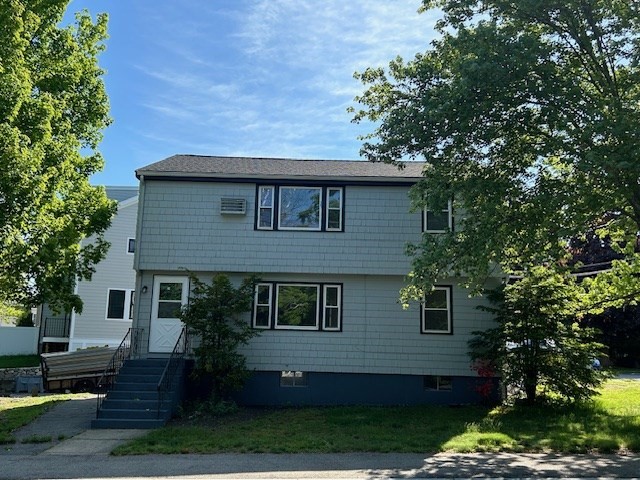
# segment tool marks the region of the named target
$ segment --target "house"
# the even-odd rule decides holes
[[[460,404],[479,400],[475,391],[478,380],[467,356],[467,343],[473,332],[493,325],[491,315],[475,308],[483,299],[473,298],[452,279],[441,282],[423,302],[404,310],[397,300],[411,261],[405,254],[406,243],[418,241],[423,234],[436,234],[453,226],[452,210],[411,212],[407,191],[421,177],[422,163],[407,163],[404,169],[361,161],[305,160],[176,155],[135,171],[140,181],[135,266],[137,274],[134,326],[143,329],[142,357],[162,357],[171,352],[182,327],[174,312],[189,299],[189,271],[207,282],[215,272],[226,272],[234,282],[253,273],[260,277],[252,313],[246,318],[260,333],[242,350],[253,373],[237,400],[248,405],[359,404]]]
[[[138,187],[113,187],[106,187],[107,196],[111,199],[117,201],[117,214],[113,217],[111,225],[103,236],[111,245],[105,258],[96,265],[96,270],[90,281],[79,281],[76,285],[76,292],[83,301],[83,313],[71,312],[54,313],[46,304],[39,308],[36,317],[36,323],[40,328],[39,352],[71,351],[94,346],[118,346],[132,323],[133,305],[135,301],[135,273],[133,269],[138,192]],[[92,237],[83,240],[82,244],[91,243]]]

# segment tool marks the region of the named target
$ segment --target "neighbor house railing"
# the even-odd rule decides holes
[[[157,387],[158,396],[157,397],[157,418],[160,418],[160,412],[167,394],[171,392],[172,387],[184,364],[184,360],[190,348],[188,329],[184,325],[159,381]]]
[[[70,333],[70,324],[71,322],[69,317],[45,317],[43,332],[43,337],[68,338]]]
[[[107,365],[100,378],[97,385],[97,399],[96,416],[97,416],[103,401],[107,394],[113,387],[116,377],[125,361],[138,353],[140,343],[144,329],[140,328],[129,328],[127,333],[114,353],[111,359]]]

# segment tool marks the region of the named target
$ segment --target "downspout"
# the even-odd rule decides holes
[[[74,337],[75,326],[76,320],[76,314],[75,309],[72,309],[71,314],[68,343],[67,346],[67,350],[70,352],[71,342]],[[74,295],[78,295],[78,287],[79,283],[76,275],[74,289]]]
[[[144,210],[145,198],[145,188],[144,175],[140,175],[139,180],[138,201],[138,205],[136,221],[136,236],[133,267],[136,273],[136,280],[135,284],[136,300],[134,306],[133,318],[132,323],[132,328],[138,328],[140,315],[140,308],[144,298],[150,293],[142,293],[143,285],[142,273],[139,268],[140,262],[140,251],[144,244],[142,237],[142,222]],[[143,333],[142,337],[146,346],[148,335],[146,331],[146,337]],[[140,352],[132,351],[132,356],[139,356]],[[140,343],[140,337],[136,340]],[[138,343],[138,347],[143,347]]]

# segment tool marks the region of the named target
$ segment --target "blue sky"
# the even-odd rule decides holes
[[[92,178],[94,184],[135,185],[134,169],[178,153],[302,158],[357,159],[361,142],[356,137],[372,128],[352,124],[347,108],[363,89],[352,74],[369,66],[384,66],[397,55],[409,58],[426,49],[435,35],[433,26],[437,18],[433,12],[417,14],[421,0],[171,0],[71,0],[68,15],[85,7],[92,15],[106,11],[110,16],[107,48],[98,61],[107,71],[105,81],[110,99],[113,124],[106,130],[100,149],[106,160],[105,170]]]

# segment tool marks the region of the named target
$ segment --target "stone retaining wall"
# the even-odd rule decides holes
[[[21,367],[19,368],[10,368],[0,369],[0,393],[14,393],[16,385],[15,381],[18,376],[41,376],[41,371],[40,367]]]

